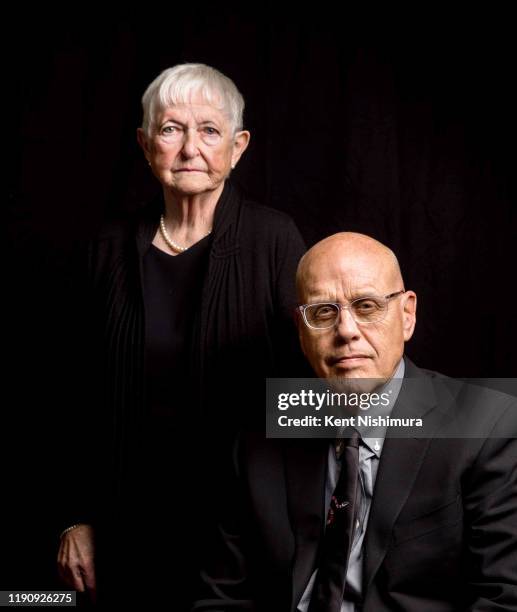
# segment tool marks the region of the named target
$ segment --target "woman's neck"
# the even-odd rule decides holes
[[[175,236],[175,240],[180,243],[192,244],[203,237],[212,230],[215,211],[216,206],[224,187],[224,181],[218,188],[212,191],[191,195],[180,195],[164,190],[165,211],[164,215],[167,231]]]

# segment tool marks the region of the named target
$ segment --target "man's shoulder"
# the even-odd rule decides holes
[[[424,377],[432,379],[439,379],[454,380],[446,375],[440,372],[418,366],[406,355],[404,355],[404,377],[409,378],[417,378]]]
[[[409,379],[425,381],[438,407],[449,418],[445,421],[450,429],[455,430],[460,437],[478,437],[482,438],[501,432],[504,436],[517,437],[517,398],[512,394],[499,390],[492,385],[490,379],[480,379],[454,378],[433,370],[418,367],[405,357],[405,376]],[[426,387],[420,386],[419,390]]]

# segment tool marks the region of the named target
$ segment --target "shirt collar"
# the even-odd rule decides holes
[[[363,413],[375,417],[381,416],[385,418],[390,416],[401,389],[405,371],[404,359],[401,359],[392,378],[376,391],[379,395],[385,393],[389,394],[390,400],[387,406],[380,405]],[[386,434],[387,426],[383,425],[357,425],[356,429],[361,435],[362,445],[378,458],[380,458]],[[336,456],[340,457],[340,453],[336,447]]]

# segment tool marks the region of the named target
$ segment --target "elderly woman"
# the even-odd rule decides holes
[[[225,452],[237,427],[263,422],[262,400],[264,377],[292,373],[299,354],[290,318],[295,299],[294,282],[296,266],[305,246],[293,222],[284,214],[249,201],[228,179],[248,145],[251,133],[242,129],[244,100],[232,81],[215,69],[201,64],[182,64],[164,71],[150,84],[143,97],[143,123],[136,136],[151,170],[162,186],[161,195],[128,219],[106,225],[88,247],[84,273],[87,282],[76,297],[84,312],[79,318],[83,334],[74,370],[85,378],[73,382],[79,390],[75,411],[83,420],[74,427],[74,437],[80,430],[83,444],[68,479],[72,483],[58,556],[59,575],[71,587],[95,597],[97,585],[119,602],[126,597],[174,604],[174,609],[188,609],[190,581],[204,546],[203,531],[211,520],[210,499],[218,493],[217,480],[224,472]]]

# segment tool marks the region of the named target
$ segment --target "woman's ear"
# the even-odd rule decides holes
[[[249,144],[251,136],[250,131],[244,130],[236,133],[233,140],[232,163],[232,168],[234,168],[237,163]]]
[[[139,127],[137,130],[137,141],[142,149],[147,160],[150,164],[150,158],[151,154],[148,139],[143,129]]]

